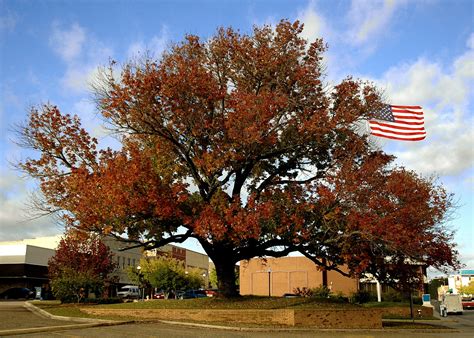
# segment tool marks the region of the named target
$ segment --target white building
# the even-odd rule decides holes
[[[460,269],[459,274],[451,275],[448,278],[448,288],[449,292],[451,292],[455,294],[459,294],[460,293],[459,289],[464,286],[464,287],[469,286],[470,282],[474,281],[474,270],[470,269],[471,270],[461,270]]]
[[[26,239],[15,241],[8,241],[0,242],[0,292],[11,287],[26,287],[32,289],[35,287],[41,287],[49,282],[47,268],[49,259],[54,255],[61,239],[63,235]],[[111,250],[115,256],[117,268],[113,275],[117,276],[118,284],[123,285],[131,283],[127,273],[128,267],[132,266],[137,267],[143,251],[142,248],[135,248],[121,251],[128,246],[118,241],[111,237],[106,237],[102,240]]]

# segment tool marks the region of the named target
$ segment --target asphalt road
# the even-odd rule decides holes
[[[42,332],[17,335],[17,337],[123,337],[191,337],[195,338],[202,337],[273,337],[357,337],[361,338],[378,337],[445,337],[474,337],[474,311],[470,310],[459,316],[451,316],[436,323],[452,327],[460,332],[425,332],[404,330],[352,331],[315,330],[261,331],[235,331],[159,323],[141,323],[85,328],[75,328],[49,332]],[[23,302],[2,302],[0,304],[0,330],[69,325],[75,323],[44,318],[23,308]]]
[[[402,330],[397,332],[389,331],[360,331],[356,332],[344,331],[323,331],[319,330],[301,331],[253,332],[243,332],[211,329],[170,325],[158,323],[142,324],[131,324],[116,326],[91,328],[76,330],[58,331],[54,332],[33,334],[25,335],[21,335],[18,337],[117,337],[121,338],[130,337],[192,337],[196,338],[203,337],[227,337],[231,338],[242,337],[271,338],[298,337],[322,337],[326,338],[333,337],[337,338],[342,337],[360,338],[379,337],[389,337],[387,338],[401,337],[405,338],[410,337],[452,337],[473,338],[473,332],[425,332]]]

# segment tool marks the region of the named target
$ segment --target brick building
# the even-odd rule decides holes
[[[335,271],[329,271],[325,272],[318,270],[316,264],[305,257],[284,257],[280,258],[268,258],[264,259],[258,258],[240,262],[240,295],[282,296],[286,293],[294,293],[294,289],[298,287],[315,288],[323,284],[323,279],[327,277],[327,284],[331,291],[336,293],[341,292],[347,296],[358,290],[358,280],[353,278],[346,277]],[[340,268],[344,271],[344,267]]]

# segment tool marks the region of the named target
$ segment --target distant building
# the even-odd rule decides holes
[[[0,242],[0,292],[12,287],[26,287],[32,289],[35,287],[41,287],[49,282],[47,268],[49,259],[54,255],[61,239],[62,235],[43,237],[13,241],[8,241]],[[101,239],[110,249],[113,253],[117,268],[111,275],[117,282],[117,287],[133,283],[126,273],[129,267],[137,267],[143,255],[143,248],[139,247],[130,249],[126,249],[130,244],[121,242],[110,236],[107,236]],[[209,259],[207,255],[173,245],[166,245],[164,247],[147,252],[147,256],[167,254],[172,257],[182,261],[187,269],[196,268],[201,270],[205,281],[205,285],[208,285],[209,277]]]
[[[167,244],[159,248],[147,251],[145,256],[152,257],[158,257],[164,255],[178,260],[183,262],[185,269],[200,269],[205,282],[206,288],[209,284],[209,274],[210,268],[209,258],[207,255],[191,250],[179,247],[171,244]]]
[[[459,274],[454,274],[449,276],[448,279],[448,291],[451,293],[458,294],[462,293],[458,290],[462,287],[466,287],[467,286],[472,282],[474,282],[474,269],[463,269],[459,271]]]
[[[54,254],[56,250],[27,244],[20,241],[16,243],[12,242],[8,244],[0,243],[0,293],[12,287],[26,287],[33,290],[36,287],[42,287],[49,282],[47,265],[49,260]]]
[[[294,293],[295,288],[316,288],[323,284],[323,279],[327,279],[327,284],[331,291],[336,293],[340,292],[347,295],[358,290],[358,280],[353,278],[346,277],[335,271],[329,271],[325,272],[318,270],[315,263],[305,257],[283,257],[281,258],[265,258],[267,259],[256,258],[240,262],[240,295],[282,296],[286,293]],[[341,267],[343,271],[348,269]]]
[[[55,252],[63,235],[56,236],[43,237],[13,241],[0,242],[0,292],[11,287],[26,287],[31,289],[35,287],[41,287],[49,282],[48,275],[48,262]],[[127,268],[130,266],[137,266],[142,255],[142,248],[135,248],[123,251],[120,250],[125,248],[126,244],[118,241],[111,237],[105,237],[101,240],[111,249],[115,256],[117,268],[113,274],[118,282],[118,286],[132,283],[127,274]]]

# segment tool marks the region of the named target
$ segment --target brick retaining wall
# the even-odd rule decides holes
[[[138,309],[140,310],[123,309],[81,308],[81,311],[92,315],[109,316],[117,316],[142,319],[175,320],[185,321],[190,320],[211,323],[248,324],[276,325],[291,326],[308,326],[320,328],[354,328],[367,329],[382,328],[381,312],[377,309],[368,309],[332,310],[316,309],[312,310],[300,309],[256,310],[208,309],[199,310],[193,309]]]
[[[404,306],[402,307],[395,307],[379,308],[383,316],[411,317],[411,315],[409,306]],[[416,318],[420,318],[432,317],[433,315],[433,307],[417,306],[415,304],[414,309],[414,315]],[[420,310],[420,314],[419,315],[418,310]]]

